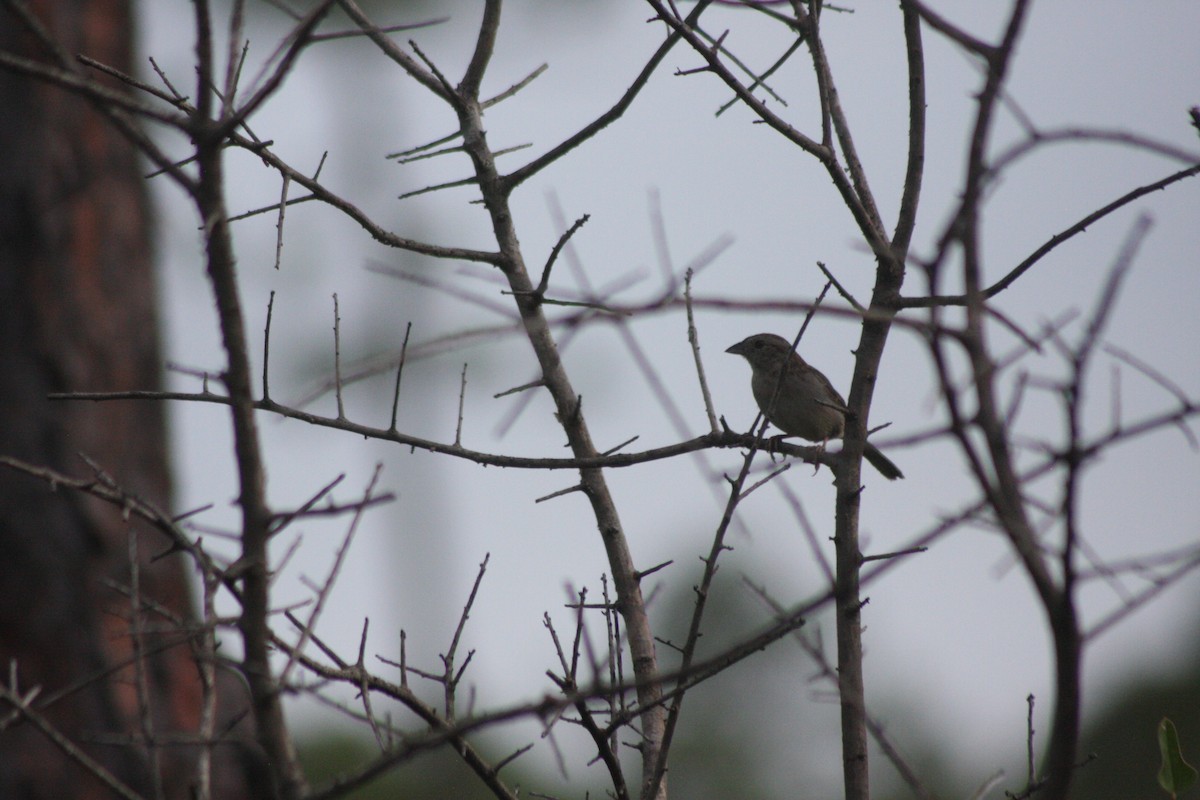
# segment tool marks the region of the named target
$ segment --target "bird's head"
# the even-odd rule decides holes
[[[743,356],[754,369],[770,369],[787,360],[793,353],[791,344],[783,338],[777,335],[769,333],[760,333],[748,337],[728,348],[725,352]]]

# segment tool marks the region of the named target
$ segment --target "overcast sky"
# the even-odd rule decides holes
[[[339,499],[350,500],[382,462],[381,486],[399,500],[367,517],[318,632],[352,658],[364,616],[371,617],[371,649],[395,658],[400,627],[407,631],[409,663],[436,669],[479,564],[490,553],[490,567],[467,631],[479,708],[512,703],[551,690],[543,672],[556,666],[542,613],[569,629],[566,587],[588,587],[595,598],[607,568],[589,510],[579,494],[535,504],[534,499],[572,484],[571,474],[490,469],[262,416],[272,502],[290,508],[344,471]],[[821,260],[861,299],[868,295],[874,267],[822,168],[737,107],[715,117],[728,95],[711,75],[676,76],[700,62],[682,45],[672,52],[624,119],[523,187],[513,199],[526,259],[537,271],[562,229],[554,220],[590,214],[570,253],[595,288],[641,275],[617,300],[637,303],[661,292],[664,263],[677,275],[695,258],[706,264],[694,287],[698,296],[809,301],[822,290]],[[903,740],[908,718],[954,734],[941,743],[972,779],[981,780],[1022,753],[1027,695],[1050,707],[1048,639],[1032,590],[997,535],[976,528],[959,532],[867,588],[867,684],[874,706]],[[381,266],[434,277],[506,306],[499,285],[483,267],[434,261],[382,248],[330,209],[307,204],[288,209],[281,271],[274,271],[275,219],[265,215],[236,228],[250,328],[260,330],[270,290],[275,290],[271,388],[277,400],[297,400],[332,370],[332,292],[339,295],[343,359],[353,361],[396,351],[411,320],[413,343],[507,320],[504,315],[370,271]],[[489,248],[487,221],[468,188],[399,201],[400,193],[469,174],[461,154],[401,166],[383,157],[451,133],[453,116],[365,42],[345,40],[316,46],[251,126],[294,166],[312,171],[328,150],[323,179],[396,232],[444,244]],[[1200,78],[1200,4],[1183,0],[1132,9],[1126,3],[1061,0],[1035,5],[1008,85],[1012,101],[1042,130],[1079,126],[1129,130],[1195,153],[1200,149],[1186,116]],[[1153,221],[1106,337],[1199,395],[1200,185],[1194,180],[1138,201],[1059,249],[998,299],[1001,310],[1030,329],[1069,310],[1089,311],[1122,243],[1141,214]],[[495,94],[547,61],[547,74],[487,114],[492,147],[532,144],[500,161],[509,170],[542,152],[611,105],[664,35],[639,3],[510,2],[484,92]],[[891,485],[868,471],[862,518],[867,553],[896,550],[966,503],[970,486],[959,452],[948,442],[890,448],[887,443],[938,424],[935,383],[922,342],[897,329],[884,357],[871,421],[893,423],[875,439],[908,476]],[[535,378],[535,361],[522,338],[497,336],[408,366],[401,401],[401,430],[452,442],[462,365],[469,361],[463,444],[480,450],[529,455],[564,454],[547,396],[535,396],[500,436],[523,398],[492,395]],[[687,430],[675,431],[614,325],[588,327],[562,351],[599,448],[639,435],[635,450],[698,435],[708,428],[680,312],[633,322],[631,330],[679,409]],[[1179,162],[1106,144],[1048,146],[1007,172],[988,199],[984,229],[985,271],[993,281],[1059,230],[1127,191],[1178,170]],[[1082,509],[1089,544],[1103,560],[1145,555],[1198,540],[1200,458],[1177,432],[1123,446],[1089,472]],[[906,121],[904,54],[896,3],[859,2],[851,14],[825,13],[822,29],[840,93],[883,215],[893,226],[903,174]],[[720,514],[720,488],[693,460],[677,459],[609,474],[639,567],[670,561],[653,614],[663,638],[683,637],[684,607],[667,597],[693,585]],[[928,254],[955,199],[979,75],[972,61],[928,32],[928,169],[913,255]],[[820,591],[820,572],[779,492],[764,491],[747,502],[717,589],[766,621],[742,585],[743,574],[787,604]],[[175,191],[157,184],[169,360],[214,372],[222,365],[193,216]],[[1167,670],[1184,651],[1169,626],[1196,624],[1195,576],[1095,643],[1086,660],[1086,689],[1112,690],[1133,671]],[[226,416],[219,407],[172,407],[180,509],[216,502],[207,524],[232,528],[235,488]],[[799,316],[701,311],[696,322],[716,410],[736,429],[748,428],[755,412],[745,363],[721,351],[752,332],[795,333]],[[809,702],[811,667],[793,646],[763,657],[771,731],[833,724],[836,706]],[[1093,432],[1110,424],[1117,381],[1126,423],[1171,406],[1164,390],[1107,356],[1097,364],[1086,413]],[[451,9],[449,23],[410,34],[452,80],[461,75],[478,18],[475,4],[430,4],[402,14],[380,11],[381,25],[426,19]],[[190,82],[190,8],[185,4],[143,3],[143,50],[183,84]],[[787,46],[780,33],[746,11],[717,9],[705,18],[737,55],[762,70]],[[807,332],[801,351],[845,394],[858,330],[847,320],[822,315]],[[322,581],[345,526],[305,525],[303,543],[279,580],[280,601],[306,597],[300,576]],[[836,736],[763,758],[781,788],[800,771],[837,786]],[[815,135],[815,90],[802,52],[770,82],[797,128]],[[280,181],[255,159],[230,156],[230,206],[235,212],[278,201]],[[797,465],[785,477],[824,538],[832,532],[829,473]],[[382,379],[347,392],[348,416],[386,427],[391,391]],[[1023,435],[1056,438],[1064,425],[1052,395],[1033,393],[1022,416]],[[989,40],[1000,30],[999,4],[942,4],[959,24]],[[268,9],[252,19],[250,62],[272,52],[284,20]],[[1123,602],[1110,585],[1086,591],[1085,622],[1095,622]],[[1022,363],[1033,375],[1062,376],[1062,363],[1050,351]],[[580,288],[567,262],[556,267],[551,294]],[[996,127],[998,149],[1022,134],[1007,112]],[[738,452],[708,453],[713,470],[735,470]],[[660,210],[670,257],[656,245],[655,216]],[[324,396],[312,408],[330,414],[333,400]],[[925,289],[914,270],[905,293]],[[544,745],[533,757],[552,764]]]

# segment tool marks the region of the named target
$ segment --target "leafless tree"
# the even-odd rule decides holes
[[[963,527],[985,525],[1000,532],[1038,597],[1054,653],[1052,726],[1038,762],[1031,725],[1025,794],[1065,799],[1080,758],[1081,664],[1088,643],[1200,565],[1200,545],[1144,558],[1132,571],[1154,562],[1150,588],[1131,595],[1107,618],[1085,627],[1078,608],[1080,588],[1123,571],[1088,552],[1079,499],[1090,463],[1133,440],[1187,429],[1200,403],[1159,369],[1107,344],[1103,336],[1148,226],[1136,223],[1110,265],[1098,302],[1078,320],[1058,319],[1027,331],[1004,309],[1005,293],[1070,238],[1151,193],[1200,174],[1199,154],[1134,133],[1093,129],[1043,130],[1024,118],[1005,90],[1029,15],[1029,2],[1014,0],[996,39],[981,38],[918,0],[900,1],[896,27],[907,56],[907,154],[899,199],[885,203],[874,193],[824,44],[822,21],[837,11],[818,2],[645,3],[663,36],[614,103],[577,131],[513,168],[502,167],[484,121],[487,110],[526,88],[540,69],[491,97],[481,92],[502,26],[500,0],[484,3],[467,63],[454,67],[425,53],[417,40],[426,24],[462,26],[463,20],[376,21],[353,0],[317,0],[300,11],[275,3],[287,26],[256,77],[246,78],[243,2],[219,17],[205,0],[194,1],[195,74],[142,80],[119,66],[64,48],[32,4],[3,0],[12,21],[37,40],[49,60],[0,51],[0,68],[35,85],[48,84],[92,106],[193,205],[204,246],[203,265],[217,310],[225,366],[190,393],[77,386],[54,396],[67,409],[89,401],[124,407],[174,401],[221,405],[229,412],[240,517],[234,558],[221,558],[195,529],[114,475],[77,478],[60,467],[3,456],[5,466],[114,505],[160,532],[162,545],[183,553],[201,577],[202,623],[189,629],[205,686],[219,664],[234,667],[248,687],[255,740],[279,798],[337,797],[432,748],[451,748],[495,797],[519,796],[502,771],[523,749],[496,761],[475,744],[479,730],[534,718],[551,731],[568,723],[584,731],[616,797],[666,798],[672,745],[686,721],[682,704],[693,688],[785,638],[798,640],[839,697],[844,797],[870,798],[869,744],[872,740],[919,797],[933,793],[872,716],[863,666],[863,588]],[[541,500],[577,493],[586,498],[606,559],[603,590],[576,590],[574,631],[544,620],[559,660],[549,671],[554,690],[529,703],[483,705],[462,699],[462,634],[489,564],[485,558],[438,671],[421,670],[401,657],[370,659],[365,622],[357,654],[340,653],[320,636],[317,624],[363,515],[390,498],[375,479],[352,501],[334,500],[335,479],[295,510],[273,508],[264,487],[268,468],[257,425],[265,414],[480,465],[570,473],[573,485]],[[543,261],[522,246],[512,197],[528,182],[619,122],[672,52],[698,65],[678,72],[683,79],[720,81],[754,120],[822,168],[876,265],[869,297],[856,298],[834,271],[821,266],[839,303],[774,296],[762,303],[693,294],[693,270],[670,273],[661,294],[642,303],[621,302],[615,290],[565,291],[557,282],[559,260],[588,220],[562,221],[560,236]],[[379,244],[429,260],[484,265],[502,277],[513,331],[526,339],[536,360],[536,376],[507,393],[545,394],[570,449],[569,456],[522,456],[469,448],[462,437],[467,371],[461,373],[457,432],[451,442],[399,429],[396,414],[404,372],[420,346],[450,348],[502,331],[462,331],[439,342],[405,342],[384,366],[343,371],[340,313],[334,302],[334,415],[277,400],[270,385],[272,307],[267,309],[262,364],[255,366],[231,226],[237,219],[272,214],[283,246],[287,210],[299,203],[317,203],[355,223]],[[453,134],[399,154],[402,159],[465,154],[471,168],[464,179],[407,190],[406,198],[466,186],[485,212],[492,241],[485,247],[437,243],[395,233],[359,201],[285,159],[257,118],[311,47],[337,36],[371,47],[456,119]],[[765,420],[741,434],[726,424],[709,396],[694,311],[715,308],[815,315],[841,315],[860,324],[840,451],[768,439]],[[865,555],[859,532],[864,479],[861,467],[877,380],[891,334],[902,327],[923,341],[935,375],[941,424],[905,437],[913,447],[951,441],[969,467],[974,493],[892,553]],[[717,651],[701,649],[715,578],[744,500],[785,473],[787,464],[762,471],[766,459],[794,459],[831,470],[837,493],[830,510],[835,554],[821,592],[787,604],[756,587],[772,616]],[[559,350],[576,331],[597,325],[617,325],[636,362],[641,351],[628,322],[662,314],[685,315],[709,431],[640,450],[596,445],[589,412]],[[682,639],[652,626],[646,580],[664,565],[637,564],[610,482],[612,470],[706,456],[720,450],[741,453],[739,466],[719,483],[723,506],[694,588],[694,605]],[[1134,188],[1075,220],[1019,263],[996,275],[980,236],[990,192],[1004,173],[1033,151],[1063,141],[1109,141],[1175,162],[1172,173]],[[912,253],[920,216],[927,147],[925,41],[931,36],[948,41],[980,69],[956,206],[939,227],[932,252]],[[297,757],[282,701],[289,692],[320,696],[339,686],[355,690],[357,706],[342,709],[375,736],[379,755],[334,786],[312,788]],[[271,543],[298,521],[318,516],[347,520],[335,565],[304,608],[283,608],[273,598]],[[1097,359],[1105,354],[1155,382],[1167,397],[1157,412],[1097,429],[1081,417]],[[740,17],[777,26],[790,42],[771,67],[756,73],[707,22],[720,6],[739,6]],[[279,202],[255,210],[229,207],[228,158],[233,149],[253,154],[280,183]],[[818,108],[811,130],[771,99],[776,72],[806,53]],[[351,419],[342,398],[349,384],[385,369],[393,389],[391,423],[383,427]],[[1065,436],[1026,443],[1019,409],[1030,392],[1047,390],[1058,400]],[[10,681],[0,696],[12,712],[6,723],[61,738],[36,695]],[[212,796],[209,755],[223,734],[211,694],[195,730],[202,751],[191,784],[198,797]],[[835,660],[799,628],[822,609],[832,609],[836,630]],[[1020,371],[1023,359],[1045,350],[1062,360],[1059,376],[1043,382]],[[472,300],[471,290],[433,268],[404,279]],[[1026,123],[1022,140],[1002,148],[994,142],[998,115],[1006,108]],[[373,705],[387,700],[405,707],[418,723],[401,727]],[[236,631],[242,654],[231,660],[214,641],[225,628]],[[107,769],[66,748],[66,757],[117,787]],[[409,683],[415,677],[438,685],[442,702],[431,703]],[[231,620],[217,615],[217,596],[233,599],[239,612]],[[592,617],[602,620],[607,640],[599,647],[587,635]],[[636,776],[622,756],[623,743],[637,749]],[[820,548],[798,505],[797,523]],[[696,261],[703,268],[719,257],[716,247]]]

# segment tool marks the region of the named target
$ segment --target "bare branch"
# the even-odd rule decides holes
[[[457,421],[454,444],[455,447],[461,447],[461,437],[466,386],[467,364],[464,362],[460,380],[460,389]]]
[[[1011,270],[1000,280],[983,291],[984,298],[991,298],[1008,288],[1035,264],[1060,245],[1071,238],[1086,231],[1091,225],[1143,196],[1162,189],[1184,179],[1200,174],[1200,164],[1178,171],[1160,180],[1132,190],[1121,197],[1092,212],[1053,236]],[[937,296],[904,298],[898,302],[904,308],[928,307],[934,305],[956,306],[967,304],[966,295]]]
[[[513,96],[531,83],[548,69],[548,64],[542,63],[528,75],[520,81],[490,99],[481,101],[481,108],[485,110]]]
[[[354,0],[338,0],[339,5],[351,19],[385,55],[396,63],[416,81],[444,100],[449,101],[451,97],[442,81],[438,80],[431,72],[424,68],[414,59],[402,50],[384,33],[385,29],[373,24]]]
[[[334,292],[333,299],[334,323],[333,327],[334,337],[334,351],[335,391],[337,414],[337,420],[346,420],[343,403],[342,392],[340,346],[340,316],[338,308],[338,295]]]
[[[621,117],[647,83],[650,77],[666,55],[679,40],[679,36],[672,33],[654,53],[617,103],[575,134],[524,166],[508,174],[503,180],[506,194],[552,163],[567,154]],[[700,0],[689,18],[695,19],[712,0]]]
[[[698,332],[696,328],[691,300],[691,283],[694,272],[690,268],[685,275],[685,299],[687,314],[687,335],[692,351],[704,405],[710,424],[710,431],[716,434],[719,430],[716,414],[706,380],[701,357]]]
[[[30,722],[72,761],[94,776],[118,796],[127,800],[142,800],[142,796],[125,784],[66,737],[48,720],[32,707],[31,702],[36,694],[23,697],[18,694],[15,686],[7,686],[0,683],[0,700],[8,704],[23,718]]]
[[[390,424],[388,430],[392,432],[397,432],[396,424],[402,375],[406,357],[410,333],[411,333],[412,324],[410,321],[406,326],[404,338],[402,343],[398,366],[397,364]],[[264,400],[267,399],[264,395]]]

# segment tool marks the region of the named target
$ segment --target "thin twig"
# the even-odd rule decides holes
[[[548,69],[548,64],[542,63],[527,76],[498,94],[489,99],[481,101],[480,105],[481,109],[485,110],[514,95],[519,91],[527,86],[531,83]]]
[[[362,676],[359,687],[359,693],[362,699],[365,717],[369,724],[376,739],[377,744],[381,752],[386,752],[388,748],[381,728],[371,705],[371,692],[366,682],[365,653],[369,629],[369,618],[364,617],[357,657],[355,665]]]
[[[131,526],[127,533],[127,554],[130,572],[129,582],[130,636],[140,731],[155,798],[164,798],[162,781],[161,752],[154,723],[155,712],[148,683],[144,626],[141,581],[141,561],[138,545],[138,531]]]
[[[271,290],[268,303],[264,331],[263,361],[262,382],[262,401],[270,404],[269,379],[270,335],[273,312],[273,304],[275,295],[275,291]]]
[[[460,391],[457,420],[454,444],[455,447],[461,447],[461,436],[463,423],[464,413],[465,394],[467,381],[467,363],[464,362],[461,375],[460,384]]]
[[[335,364],[335,390],[337,413],[337,420],[345,420],[342,392],[340,349],[340,319],[338,297],[336,292],[332,294],[334,309],[334,323],[333,330],[334,334]]]
[[[1033,694],[1029,694],[1026,699],[1027,705],[1026,759],[1027,763],[1027,788],[1031,789],[1037,784],[1035,768],[1034,733],[1034,714],[1035,698]]]
[[[396,372],[389,430],[391,432],[396,432],[397,428],[397,418],[401,381],[403,371],[407,354],[408,344],[412,326],[411,321],[407,323]]]
[[[127,800],[143,800],[141,795],[125,784],[61,733],[53,724],[34,709],[29,699],[21,697],[13,688],[0,683],[0,700],[6,702],[22,717],[29,721],[50,740],[53,745],[63,752],[66,756],[100,781],[118,796]]]
[[[274,269],[280,270],[281,255],[283,247],[283,240],[284,220],[287,204],[287,195],[291,180],[289,175],[284,174],[282,179],[281,194],[279,205],[279,211],[276,226],[277,230],[275,254]]]
[[[711,395],[708,387],[701,356],[697,330],[695,323],[692,303],[691,286],[693,275],[693,271],[689,268],[685,274],[684,291],[686,309],[687,329],[687,336],[692,352],[702,396],[703,402],[710,424],[710,431],[716,434],[719,430],[718,422]]]
[[[552,250],[543,269],[542,274],[535,292],[539,297],[544,295],[548,287],[551,270],[561,251],[571,238],[590,218],[590,214],[582,214],[559,238]]]
[[[399,151],[385,154],[385,159],[398,159],[400,163],[404,163],[408,160],[416,160],[408,157],[413,157],[423,152],[447,143],[461,137],[461,131],[456,130],[452,133],[429,142],[403,151]],[[460,145],[454,148],[449,148],[444,152],[458,151],[462,151],[462,146]]]
[[[487,553],[481,562],[470,593],[461,613],[448,650],[442,657],[444,672],[440,680],[443,684],[445,695],[445,714],[447,720],[453,722],[455,715],[455,700],[456,688],[462,674],[461,669],[456,673],[454,669],[455,659],[460,642],[490,560],[490,553]],[[473,650],[466,659],[469,663]]]
[[[358,530],[363,515],[370,502],[374,490],[382,471],[382,464],[377,463],[352,517],[326,577],[319,590],[307,619],[301,630],[301,634],[278,677],[279,685],[286,687],[291,673],[297,662],[295,654],[303,651],[309,638],[315,630],[328,598],[345,562],[346,556]],[[364,621],[363,637],[365,642],[366,629]]]
[[[366,36],[372,34],[382,35],[430,27],[448,22],[450,17],[439,17],[415,23],[399,24],[381,27],[374,27],[366,29],[345,30],[312,35],[309,40],[314,43]]]
[[[139,80],[112,67],[83,54],[77,54],[76,59],[81,63],[115,78],[132,87],[152,95],[179,108],[182,99],[167,82],[168,88],[172,89],[172,93],[165,92],[157,88]],[[165,79],[160,70],[159,76]],[[152,58],[150,63],[154,63]]]

